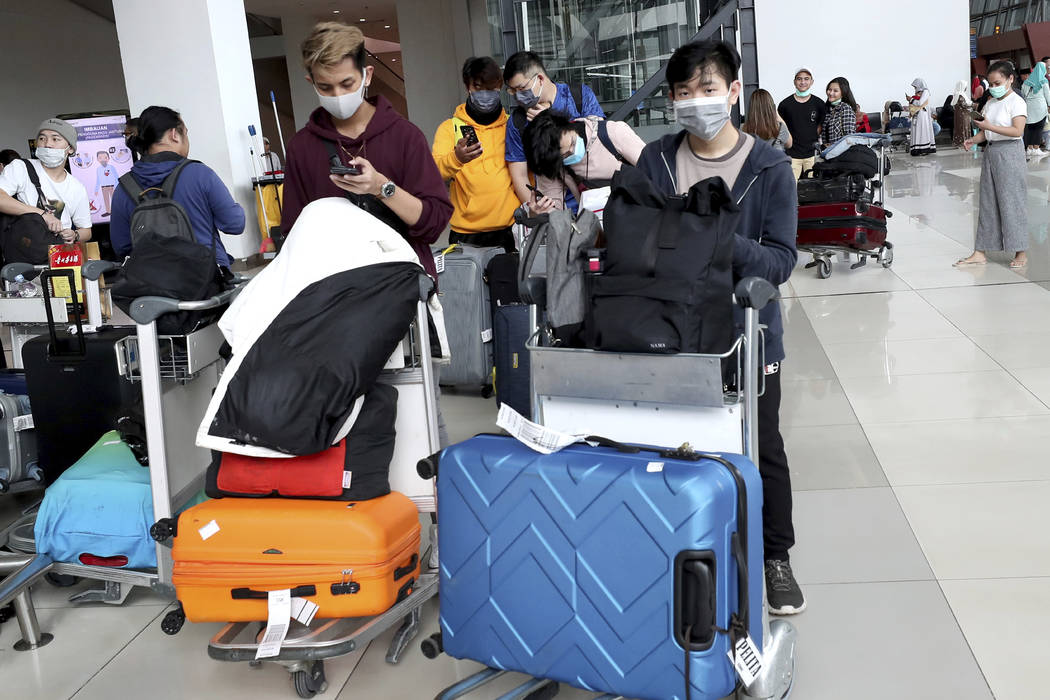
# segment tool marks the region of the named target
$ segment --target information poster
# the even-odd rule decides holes
[[[129,171],[133,165],[132,154],[125,144],[124,131],[127,117],[123,115],[114,115],[67,119],[77,131],[77,152],[70,160],[72,174],[85,186],[90,204],[92,223],[97,224],[108,223],[111,217],[113,196],[120,176]]]

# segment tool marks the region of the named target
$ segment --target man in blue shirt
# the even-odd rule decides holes
[[[507,122],[505,155],[516,195],[521,203],[528,203],[532,213],[540,213],[551,210],[554,204],[548,197],[541,197],[537,202],[528,188],[530,183],[521,133],[528,121],[544,110],[549,109],[570,119],[588,116],[594,116],[604,119],[605,115],[590,87],[585,85],[578,88],[579,100],[573,95],[574,89],[567,84],[554,82],[548,75],[539,56],[532,51],[521,51],[511,56],[504,67],[503,76],[508,92],[514,97],[518,105]],[[566,208],[575,209],[575,202],[566,201]]]

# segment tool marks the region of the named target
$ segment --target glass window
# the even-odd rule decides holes
[[[1007,20],[1004,29],[1006,31],[1020,29],[1025,20],[1025,7],[1015,7],[1009,11]]]

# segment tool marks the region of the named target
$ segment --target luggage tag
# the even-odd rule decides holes
[[[220,527],[215,520],[212,520],[198,530],[200,537],[205,541],[220,531]]]
[[[749,687],[761,674],[763,666],[762,655],[749,635],[746,635],[737,640],[733,648],[729,650],[727,654],[745,687]]]
[[[273,657],[278,655],[289,628],[292,608],[290,589],[268,591],[268,619],[264,634],[255,656],[256,660]]]
[[[13,421],[13,426],[15,431],[21,431],[33,429],[35,426],[32,414],[27,414],[20,416],[16,416]]]
[[[291,617],[304,625],[309,626],[320,607],[313,602],[303,598],[297,597],[291,597]]]
[[[585,436],[562,433],[545,427],[528,420],[504,402],[500,408],[497,419],[497,426],[505,430],[516,439],[535,451],[545,454],[552,454],[572,444],[583,442]]]

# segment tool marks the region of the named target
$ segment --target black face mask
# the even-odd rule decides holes
[[[493,123],[498,120],[500,116],[504,113],[502,107],[488,113],[478,110],[474,105],[472,100],[468,99],[465,103],[468,116],[480,125],[488,125]]]

